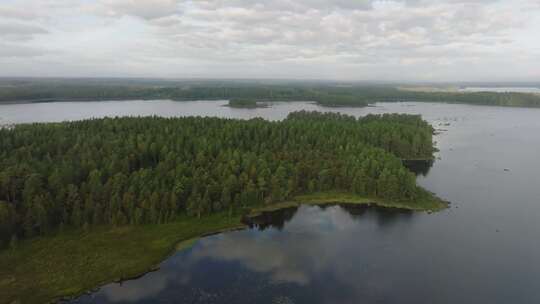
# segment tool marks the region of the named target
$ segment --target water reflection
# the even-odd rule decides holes
[[[392,229],[400,229],[392,223],[409,221],[412,216],[410,212],[361,207],[347,207],[331,206],[323,208],[315,206],[304,206],[270,213],[260,218],[254,228],[204,238],[190,249],[178,253],[163,263],[160,270],[133,281],[107,285],[94,294],[81,297],[76,303],[147,303],[154,302],[199,303],[353,303],[368,295],[385,297],[383,291],[390,287],[387,282],[376,279],[380,263],[376,253],[386,250],[393,250],[389,243],[380,238],[382,233],[392,233]],[[378,237],[368,237],[378,230]],[[262,223],[263,217],[271,222]]]
[[[430,170],[433,166],[434,164],[434,160],[403,160],[403,165],[417,176],[427,176]]]
[[[371,205],[349,205],[345,204],[341,205],[337,204],[332,204],[317,206],[321,210],[331,209],[337,206],[348,213],[351,218],[355,219],[359,219],[371,210],[370,216],[374,218],[379,227],[389,226],[396,222],[404,220],[410,220],[414,214],[411,210],[392,208],[383,208]],[[251,229],[257,229],[261,231],[268,229],[275,229],[282,231],[286,223],[287,223],[295,216],[298,211],[298,207],[292,207],[270,212],[265,212],[255,217],[245,219],[244,223],[248,225]]]
[[[157,296],[160,292],[166,288],[170,277],[166,272],[160,274],[152,275],[152,280],[149,285],[148,279],[131,281],[127,284],[120,283],[116,284],[111,284],[103,289],[104,295],[103,300],[109,301],[114,303],[123,302],[135,302],[152,297]]]
[[[286,222],[290,221],[296,213],[298,209],[297,207],[288,208],[282,209],[276,212],[265,212],[258,216],[250,218],[243,219],[244,224],[246,224],[251,228],[255,228],[261,230],[261,231],[271,227],[280,230],[282,230]]]

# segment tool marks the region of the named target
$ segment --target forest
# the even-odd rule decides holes
[[[416,185],[415,176],[402,165],[402,159],[431,159],[434,151],[432,139],[433,128],[419,116],[398,114],[370,115],[360,118],[339,114],[300,111],[290,114],[285,120],[273,122],[260,119],[243,120],[201,117],[166,118],[154,117],[93,119],[73,122],[17,125],[9,129],[0,129],[0,243],[4,247],[23,239],[72,228],[87,229],[96,226],[139,225],[174,221],[178,216],[203,217],[216,213],[238,214],[255,206],[280,202],[299,194],[333,190],[341,190],[366,196],[413,203],[425,191]]]
[[[460,103],[480,105],[510,106],[523,107],[540,107],[540,95],[526,93],[466,92],[434,92],[401,90],[391,85],[348,84],[342,85],[335,83],[270,82],[262,83],[245,82],[193,81],[176,82],[170,81],[132,80],[128,81],[112,80],[72,80],[22,81],[0,82],[0,103],[13,102],[87,101],[94,100],[115,100],[144,99],[148,100],[169,99],[178,101],[193,100],[212,100],[225,99],[229,100],[274,101],[313,101],[323,106],[336,107],[344,106],[355,107],[363,107],[376,102],[391,102],[410,101]]]
[[[232,99],[228,102],[227,106],[235,108],[262,108],[267,107],[267,105],[260,103],[259,104],[256,100],[250,99]]]

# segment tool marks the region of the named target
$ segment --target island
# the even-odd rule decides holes
[[[0,289],[0,298],[8,303],[41,303],[77,295],[108,282],[128,279],[150,270],[185,242],[210,233],[242,228],[241,219],[258,213],[299,204],[365,204],[430,212],[446,209],[447,203],[417,185],[415,175],[402,165],[405,159],[434,159],[433,128],[419,116],[399,114],[370,115],[360,118],[341,114],[299,111],[280,121],[226,119],[209,117],[183,117],[179,118],[135,117],[92,119],[72,122],[24,124],[0,130]]]
[[[257,101],[252,99],[230,99],[227,105],[228,107],[237,108],[247,108],[251,109],[256,108],[264,108],[268,107],[268,105]]]

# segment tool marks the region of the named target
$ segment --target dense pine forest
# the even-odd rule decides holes
[[[347,85],[318,83],[260,83],[205,81],[187,81],[181,82],[169,81],[133,80],[129,81],[113,80],[40,80],[33,80],[7,81],[3,83],[0,79],[0,102],[29,102],[107,100],[145,99],[149,100],[162,99],[169,99],[178,101],[191,100],[209,100],[224,99],[260,101],[312,101],[324,106],[347,106],[362,107],[377,102],[388,102],[411,101],[460,103],[482,105],[529,107],[540,107],[540,95],[510,92],[506,93],[486,92],[447,92],[441,91],[433,92],[402,90],[390,85],[345,84]]]
[[[338,114],[311,112],[294,112],[283,121],[272,122],[261,119],[243,120],[195,117],[175,118],[110,118],[58,123],[18,125],[10,129],[0,129],[0,240],[4,247],[17,240],[73,227],[87,229],[97,225],[120,225],[170,222],[183,213],[196,218],[219,212],[236,214],[254,206],[283,201],[299,194],[331,190],[341,190],[371,197],[413,202],[425,192],[415,184],[415,176],[402,165],[402,159],[431,158],[433,153],[432,127],[418,116],[397,114],[371,115],[361,118]]]

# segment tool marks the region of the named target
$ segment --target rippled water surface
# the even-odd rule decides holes
[[[269,119],[283,119],[289,112],[302,109],[340,112],[360,116],[370,113],[403,113],[422,114],[439,132],[435,139],[440,150],[432,167],[418,176],[418,183],[452,203],[451,209],[435,214],[416,213],[376,209],[346,209],[336,206],[324,209],[304,206],[297,210],[287,210],[277,214],[265,229],[259,227],[207,237],[199,241],[191,248],[174,254],[162,263],[160,269],[135,280],[107,285],[73,302],[82,303],[540,303],[540,162],[540,109],[532,109],[422,103],[382,103],[366,108],[324,108],[308,103],[275,103],[270,108],[252,109],[234,109],[222,106],[226,101],[173,102],[169,101],[125,101],[121,102],[56,103],[0,105],[0,124],[71,120],[94,117],[132,115],[153,115],[168,116],[203,115],[238,118],[263,117]]]

